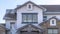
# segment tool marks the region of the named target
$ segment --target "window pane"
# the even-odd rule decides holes
[[[30,22],[29,23],[35,22],[33,23],[37,22],[37,18],[38,20],[37,16],[38,17],[36,13],[26,13],[22,14],[22,22],[26,23]]]
[[[27,22],[27,15],[22,15],[23,17],[22,18],[23,22]]]
[[[48,34],[58,34],[58,29],[48,29]]]
[[[47,18],[47,16],[43,16],[43,18]]]
[[[54,20],[52,20],[52,24],[54,24]]]
[[[37,22],[37,15],[33,15],[33,22]]]
[[[31,5],[29,5],[29,9],[31,9]]]
[[[52,29],[48,29],[48,33],[52,33]]]
[[[49,33],[47,34],[51,34],[53,33]]]
[[[52,33],[55,34],[59,34],[57,33]]]
[[[58,33],[58,31],[59,30],[55,29],[54,28],[53,33]]]
[[[47,16],[43,16],[43,21],[47,20]]]
[[[27,18],[28,22],[32,22],[32,15],[29,14]]]

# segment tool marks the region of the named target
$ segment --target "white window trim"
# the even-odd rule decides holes
[[[56,19],[51,19],[50,22],[50,26],[56,26]],[[52,24],[52,20],[54,20],[54,24]]]

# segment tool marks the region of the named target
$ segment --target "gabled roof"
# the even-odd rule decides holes
[[[33,4],[33,5],[38,7],[39,8],[40,8],[44,10],[45,10],[47,9],[41,6],[37,5],[34,3],[30,1],[27,2],[23,4],[24,5],[19,6],[16,8],[14,9],[16,10],[28,4],[29,3]]]
[[[40,23],[39,25],[41,25],[48,22],[52,19],[56,19],[58,21],[60,21],[58,18],[56,18],[56,16],[53,17],[47,20]]]

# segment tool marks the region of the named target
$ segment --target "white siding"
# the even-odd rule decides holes
[[[11,25],[10,25],[10,22],[16,22],[16,20],[6,20],[5,22],[6,22],[6,28],[7,28],[11,30],[12,34],[15,34],[16,31],[16,28],[15,27],[16,27],[16,25],[13,26],[12,30],[10,28]],[[14,26],[15,26],[15,27]]]
[[[5,21],[6,25],[6,28],[10,29],[10,22],[17,22],[14,20],[7,20]]]
[[[31,11],[27,10],[27,6],[26,5],[21,8],[17,10],[17,24],[16,22],[17,26],[18,29],[21,25],[22,26],[26,24],[21,24],[22,22],[22,13],[38,13],[38,24],[42,22],[43,20],[43,10],[37,7],[32,5],[33,6],[33,10],[29,10]]]

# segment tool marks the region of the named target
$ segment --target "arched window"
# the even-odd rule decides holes
[[[31,5],[30,4],[28,8],[31,9]]]
[[[51,19],[50,22],[51,27],[52,26],[56,26],[56,19]]]
[[[32,10],[32,4],[27,4],[27,8],[28,10]]]
[[[54,20],[52,20],[52,24],[54,24]]]

